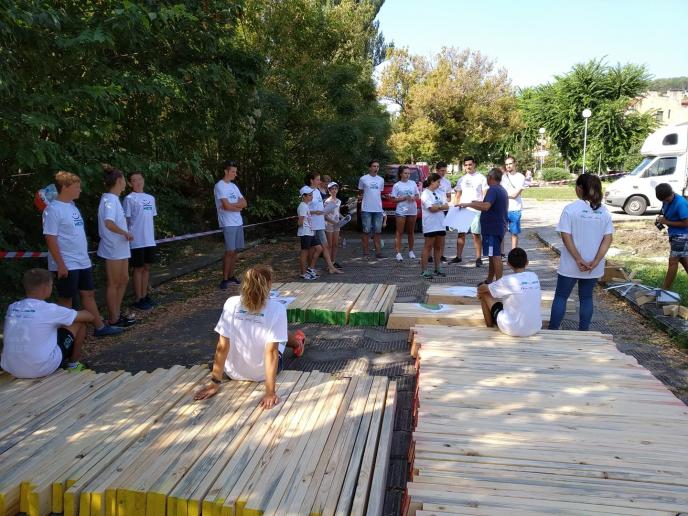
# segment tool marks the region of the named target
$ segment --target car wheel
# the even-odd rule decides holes
[[[641,196],[631,196],[627,201],[624,206],[624,210],[628,215],[639,216],[644,214],[647,208],[647,202],[645,198]]]

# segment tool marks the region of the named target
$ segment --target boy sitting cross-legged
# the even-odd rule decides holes
[[[62,366],[71,371],[79,371],[85,368],[79,361],[81,349],[85,336],[85,323],[93,322],[94,316],[87,310],[78,311],[44,301],[51,296],[53,282],[51,273],[43,269],[31,269],[24,274],[23,284],[27,298],[10,305],[5,319],[4,332],[4,347],[0,361],[1,368],[17,378],[35,378],[49,375]]]
[[[526,252],[521,248],[516,247],[508,254],[508,263],[515,273],[503,277],[489,284],[481,284],[478,288],[478,298],[480,299],[486,326],[491,327],[496,324],[500,331],[508,335],[520,337],[531,336],[541,329],[542,324],[541,311],[541,292],[539,280],[535,272],[525,271],[528,261]]]

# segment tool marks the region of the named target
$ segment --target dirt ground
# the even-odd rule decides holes
[[[668,253],[667,235],[666,230],[660,231],[652,224],[647,221],[630,221],[628,222],[616,222],[614,225],[614,239],[612,247],[622,250],[618,257],[624,257],[645,260],[660,261],[664,262]]]

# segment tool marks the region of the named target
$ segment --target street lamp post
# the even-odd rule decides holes
[[[586,157],[587,135],[588,119],[592,113],[590,109],[587,108],[583,110],[582,115],[584,119],[585,123],[584,128],[584,137],[583,160],[583,175],[586,171]]]
[[[544,165],[544,153],[543,155],[544,147],[544,137],[545,131],[546,131],[544,127],[540,127],[538,133],[539,131],[540,137],[540,174],[542,174],[542,170]]]

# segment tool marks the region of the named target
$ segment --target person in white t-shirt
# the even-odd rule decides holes
[[[442,238],[446,235],[445,218],[444,211],[448,210],[448,204],[443,192],[439,189],[441,177],[436,173],[432,173],[426,180],[426,187],[421,195],[422,223],[422,227],[424,239],[424,245],[421,260],[421,276],[426,279],[431,279],[433,276],[433,272],[426,270],[430,254],[434,252],[434,276],[446,276],[446,274],[440,270],[442,249],[441,250]]]
[[[97,255],[105,260],[105,266],[107,279],[106,294],[106,302],[108,309],[109,322],[111,326],[127,327],[134,324],[135,320],[121,313],[121,306],[129,279],[128,270],[128,261],[131,254],[129,242],[134,239],[128,229],[125,214],[120,200],[120,196],[126,187],[126,182],[122,172],[106,164],[104,168],[104,180],[107,191],[102,194],[98,211],[98,224],[100,240]]]
[[[557,228],[564,244],[560,257],[555,294],[552,304],[549,328],[555,330],[559,328],[565,314],[567,300],[574,286],[578,283],[579,307],[579,330],[584,331],[589,329],[594,309],[593,300],[593,289],[599,278],[604,274],[605,262],[604,258],[612,242],[613,226],[610,213],[602,203],[602,188],[600,180],[597,176],[585,173],[577,177],[575,190],[579,200],[567,205],[562,212]]]
[[[58,195],[43,211],[43,231],[48,249],[48,269],[56,275],[57,302],[60,306],[71,308],[74,298],[79,295],[82,306],[93,315],[94,337],[105,337],[122,333],[123,328],[105,324],[100,314],[95,300],[92,267],[91,261],[88,255],[86,234],[84,228],[84,221],[74,201],[79,198],[81,191],[81,182],[79,176],[67,171],[58,171],[55,176],[55,184]]]
[[[506,189],[509,198],[508,213],[508,229],[511,234],[511,239],[512,249],[518,247],[518,236],[521,232],[521,225],[522,203],[521,193],[526,187],[525,180],[525,176],[516,170],[516,160],[511,156],[507,156],[504,163],[506,171],[502,178],[501,185]]]
[[[450,181],[445,177],[448,170],[448,166],[446,162],[440,161],[435,166],[435,172],[441,177],[439,189],[445,193],[448,204],[451,204],[452,186]],[[441,245],[443,253],[445,248],[445,237],[441,237],[442,241]],[[448,262],[446,257],[442,254],[441,260],[443,264]],[[444,214],[447,215],[448,211],[445,211]],[[430,261],[432,262],[432,257],[430,257]]]
[[[410,168],[405,165],[400,165],[398,171],[399,180],[393,186],[391,194],[391,200],[396,203],[395,215],[396,219],[395,244],[396,256],[397,261],[403,261],[401,251],[402,236],[406,231],[408,246],[408,254],[410,259],[415,259],[414,248],[414,234],[417,215],[417,201],[420,197],[418,187],[415,182],[410,180]]]
[[[313,229],[313,216],[310,208],[314,193],[314,189],[308,186],[304,186],[300,189],[301,201],[297,209],[298,223],[297,236],[299,236],[300,242],[300,253],[299,257],[300,273],[301,278],[307,280],[314,280],[319,277],[315,268],[316,262],[322,251],[322,246]],[[337,270],[334,267],[330,267],[329,272],[334,274]]]
[[[224,162],[223,167],[224,175],[222,179],[217,182],[214,188],[214,195],[219,225],[223,232],[225,247],[225,252],[223,258],[223,279],[218,287],[223,290],[227,289],[230,284],[241,284],[235,275],[235,266],[238,252],[244,248],[244,239],[243,222],[241,211],[247,207],[247,202],[234,182],[237,176],[238,168],[236,162],[229,160]]]
[[[261,402],[262,408],[269,409],[279,403],[276,391],[276,376],[282,368],[282,355],[286,347],[290,347],[297,358],[303,355],[305,344],[305,334],[300,330],[292,334],[288,333],[286,306],[277,300],[269,298],[272,284],[272,269],[264,265],[258,265],[246,271],[241,287],[241,295],[231,297],[225,302],[221,316],[215,328],[219,336],[209,385],[195,393],[194,397],[198,400],[209,398],[218,392],[224,373],[232,380],[242,380],[258,382],[265,382],[265,394]]]
[[[329,272],[334,274],[343,272],[339,268],[335,266],[330,254],[326,232],[326,225],[324,200],[319,189],[322,185],[320,178],[320,174],[312,172],[305,174],[304,185],[312,189],[312,197],[309,206],[311,217],[311,224],[315,239],[321,247],[321,254],[325,261]],[[317,259],[313,263],[313,268]]]
[[[476,163],[473,157],[468,156],[463,159],[463,168],[465,173],[458,181],[454,189],[456,193],[455,205],[477,201],[482,201],[488,188],[487,180],[484,176],[476,171]],[[476,255],[475,264],[477,268],[482,266],[482,247],[480,223],[480,213],[478,212],[470,228],[474,243]],[[457,237],[457,254],[449,263],[460,263],[462,260],[462,255],[465,244],[466,233],[459,233]]]
[[[381,235],[383,224],[382,192],[384,187],[384,179],[378,175],[380,164],[376,159],[369,162],[369,169],[368,173],[360,178],[358,183],[359,195],[361,199],[361,217],[362,237],[361,235],[363,259],[368,259],[369,255],[369,237],[372,233],[376,255],[376,258],[383,258],[381,250]]]
[[[542,328],[541,307],[541,291],[539,279],[534,272],[526,271],[528,260],[526,251],[521,248],[516,247],[509,252],[507,260],[514,273],[503,277],[489,284],[483,284],[478,287],[478,296],[480,300],[485,321],[487,327],[497,326],[501,332],[511,336],[524,337],[534,335]]]
[[[86,368],[79,360],[85,336],[84,323],[93,322],[94,316],[87,310],[78,311],[45,301],[51,295],[53,283],[51,273],[43,269],[30,269],[23,275],[23,282],[26,298],[11,304],[8,308],[4,326],[4,345],[0,359],[0,368],[18,378],[36,378],[49,375],[62,366],[71,371],[80,371]]]
[[[141,310],[150,310],[155,305],[148,292],[151,264],[155,262],[156,246],[154,228],[154,219],[157,215],[156,202],[153,196],[144,192],[145,179],[141,172],[137,171],[128,174],[128,182],[133,191],[124,198],[123,206],[129,230],[133,237],[130,243],[131,251],[131,262],[133,270],[133,287],[135,300],[134,307]]]
[[[341,265],[336,260],[339,240],[341,215],[341,200],[337,198],[339,187],[337,183],[331,181],[327,183],[327,188],[329,195],[324,202],[325,212],[326,226],[325,230],[331,259],[335,268],[342,269]]]

